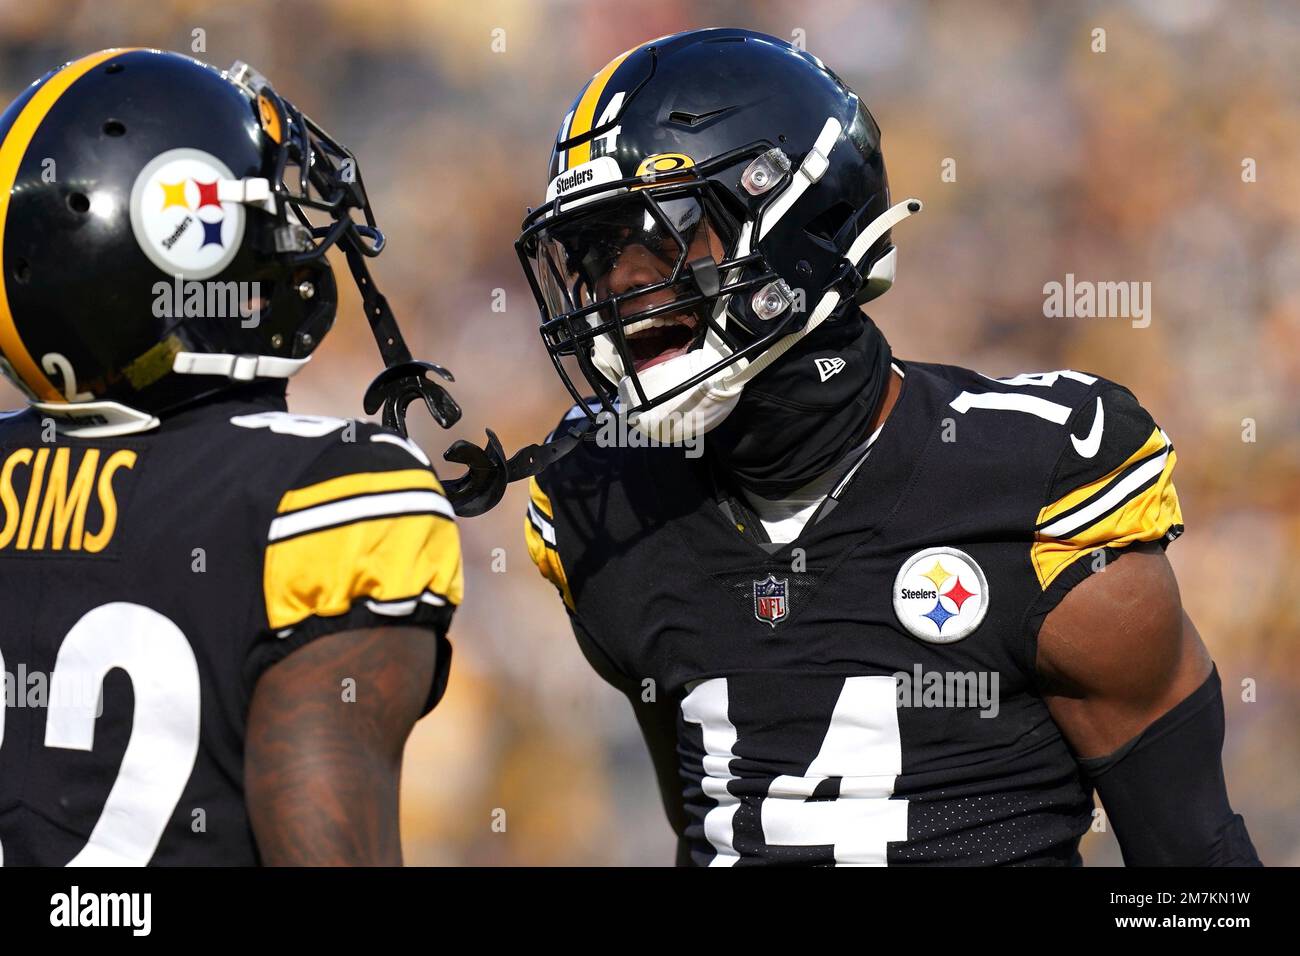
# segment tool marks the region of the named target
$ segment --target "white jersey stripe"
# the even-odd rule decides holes
[[[1169,448],[1167,444],[1164,453],[1150,460],[1113,485],[1103,494],[1086,507],[1060,519],[1041,529],[1040,534],[1051,537],[1066,539],[1084,529],[1125,501],[1140,487],[1160,475],[1164,468],[1169,454]]]
[[[528,507],[528,514],[533,523],[538,530],[546,544],[553,548],[556,548],[556,537],[554,527],[550,520],[530,501]]]
[[[306,532],[367,519],[413,513],[435,513],[454,520],[454,511],[444,496],[432,491],[420,490],[368,495],[319,505],[276,518],[271,522],[269,538],[272,542]]]

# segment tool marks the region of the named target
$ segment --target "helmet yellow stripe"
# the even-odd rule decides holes
[[[586,88],[575,111],[568,135],[570,139],[589,132],[592,128],[597,105],[610,79],[624,60],[640,47],[634,47],[617,56],[596,74]],[[572,168],[591,159],[591,139],[587,141],[569,150],[567,168]]]
[[[36,133],[49,111],[72,84],[98,65],[130,49],[110,49],[87,56],[68,65],[53,75],[35,92],[14,121],[0,148],[0,265],[4,254],[3,242],[11,195],[21,163]],[[0,349],[20,378],[44,401],[66,401],[64,395],[51,382],[27,350],[17,330],[7,296],[5,277],[0,274]]]

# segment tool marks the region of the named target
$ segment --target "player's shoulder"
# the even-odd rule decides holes
[[[975,410],[1017,412],[1026,417],[1009,419],[1024,424],[1035,419],[1059,426],[1095,397],[1110,392],[1132,395],[1124,386],[1091,372],[1072,369],[1060,369],[1048,371],[1029,371],[999,376],[960,366],[909,362],[904,366],[907,373],[924,382],[926,388],[958,414],[965,415]],[[979,416],[991,422],[1007,421],[1000,417]]]
[[[224,417],[225,443],[232,454],[248,459],[252,468],[271,472],[262,487],[295,490],[325,482],[345,483],[362,494],[405,479],[443,494],[428,456],[414,441],[369,422],[355,419],[297,414],[273,409],[231,414]]]
[[[419,550],[425,547],[425,537],[436,525],[427,525],[427,518],[454,523],[455,513],[424,451],[413,441],[374,424],[360,420],[295,414],[279,411],[260,411],[230,416],[228,426],[245,436],[243,453],[261,453],[263,470],[271,463],[277,471],[252,484],[262,498],[257,509],[270,518],[266,531],[268,568],[277,555],[305,546],[311,552],[343,551],[355,544],[356,532],[347,530],[363,522],[368,533],[393,537],[384,547],[387,551],[410,529],[418,526]],[[443,546],[454,551],[455,530],[448,530]]]
[[[298,414],[286,411],[270,410],[231,414],[226,419],[226,425],[249,436],[257,436],[264,443],[281,448],[303,459],[325,456],[342,462],[353,462],[362,465],[387,461],[402,463],[418,462],[421,467],[430,467],[431,463],[426,454],[412,441],[373,423],[357,419]]]
[[[1031,563],[1044,590],[1060,577],[1062,594],[1091,566],[1077,559],[1099,548],[1118,549],[1137,542],[1169,542],[1183,532],[1183,517],[1172,475],[1177,460],[1171,439],[1129,389],[1101,376],[1073,370],[1027,373],[999,378],[949,366],[923,366],[910,371],[919,372],[931,405],[942,404],[939,420],[942,441],[937,444],[942,480],[975,489],[982,515],[1019,526],[1027,516],[1032,520]]]
[[[260,410],[229,415],[227,436],[242,455],[260,454],[263,471],[258,491],[259,533],[264,543],[262,577],[267,632],[298,643],[335,630],[397,622],[429,625],[445,631],[450,610],[460,603],[463,589],[462,562],[454,511],[425,454],[415,442],[372,423],[358,420]]]
[[[550,464],[543,472],[529,479],[524,531],[529,554],[543,576],[553,583],[570,609],[576,607],[561,554],[561,546],[570,558],[589,552],[594,542],[604,540],[621,526],[628,507],[615,505],[610,497],[625,501],[628,492],[622,481],[629,474],[635,474],[644,487],[644,462],[629,459],[634,450],[643,446],[628,432],[627,420],[616,414],[593,421],[603,408],[594,398],[568,408],[546,438],[549,442],[567,431],[583,431],[587,436],[567,454]],[[609,429],[624,429],[622,433],[610,433]]]
[[[639,446],[626,419],[617,414],[618,407],[615,403],[615,415],[603,417],[597,425],[592,419],[601,414],[602,406],[594,397],[566,409],[546,438],[548,442],[568,431],[582,431],[586,435],[571,452],[554,462],[530,483],[535,493],[569,499],[585,496],[598,491],[621,473],[629,450]]]
[[[1131,461],[1136,453],[1151,453],[1169,442],[1150,413],[1127,387],[1094,373],[1070,369],[1022,373],[997,377],[957,366],[908,363],[907,373],[916,377],[940,412],[941,436],[967,461],[992,465],[1000,463],[1026,474],[1047,472],[1052,485],[1076,486],[1080,481],[1103,475]]]

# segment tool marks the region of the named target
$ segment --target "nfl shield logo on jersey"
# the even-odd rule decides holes
[[[770,573],[764,581],[753,581],[754,613],[756,618],[773,626],[788,615],[787,599],[788,579],[778,580]]]

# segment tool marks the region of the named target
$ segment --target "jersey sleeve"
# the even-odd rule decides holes
[[[1156,542],[1166,545],[1183,532],[1183,518],[1172,476],[1177,459],[1170,439],[1128,390],[1107,382],[1074,411],[1067,424],[1065,443],[1051,478],[1046,501],[1037,516],[1030,559],[1041,589],[1063,592],[1093,570],[1094,560],[1083,560],[1101,549],[1119,549],[1138,542]]]
[[[574,599],[560,555],[556,529],[555,510],[545,481],[547,473],[529,478],[529,500],[524,520],[524,535],[529,554],[542,576],[555,586],[567,609],[572,614],[576,609]],[[546,440],[550,441],[565,426],[586,416],[588,412],[580,405],[573,405],[564,415]],[[599,408],[594,399],[587,399],[588,408],[594,411]]]
[[[370,425],[358,425],[351,441],[333,435],[312,462],[290,481],[279,496],[267,526],[262,566],[264,628],[254,652],[257,672],[311,640],[336,632],[396,625],[429,629],[439,642],[436,684],[429,707],[442,695],[451,649],[445,637],[451,618],[463,595],[462,555],[453,510],[426,456],[414,443]]]
[[[569,611],[574,611],[575,606],[557,545],[553,507],[550,499],[536,476],[529,479],[529,501],[524,522],[524,533],[529,555],[542,575],[555,586]]]

